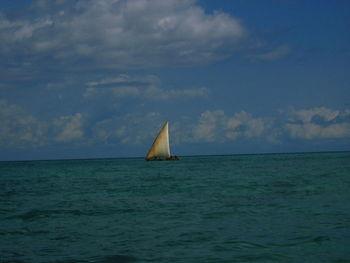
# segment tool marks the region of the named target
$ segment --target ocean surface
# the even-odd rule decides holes
[[[147,162],[140,158],[80,160],[0,162],[0,263],[43,262],[47,263],[94,262],[98,263],[159,262],[322,262],[350,263],[350,152],[330,153],[282,154],[184,157],[180,161],[158,162]]]

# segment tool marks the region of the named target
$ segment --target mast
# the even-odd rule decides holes
[[[168,128],[168,122],[166,122],[158,134],[151,147],[145,158],[147,160],[153,159],[154,158],[165,159],[170,157],[169,135]]]

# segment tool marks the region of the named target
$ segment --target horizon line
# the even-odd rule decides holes
[[[349,152],[350,154],[350,150],[341,150],[339,151],[314,151],[298,152],[300,151],[292,152],[274,152],[268,153],[270,152],[254,153],[244,153],[222,154],[205,154],[183,155],[176,155],[179,157],[197,157],[218,156],[232,156],[253,155],[262,155],[293,154],[307,154],[328,153],[344,153]],[[12,160],[0,160],[0,163],[5,162],[32,162],[39,161],[37,162],[43,161],[41,162],[50,161],[70,161],[89,160],[93,160],[114,159],[143,159],[146,157],[142,156],[130,156],[128,157],[107,157],[85,158],[74,158],[52,159],[34,159]]]

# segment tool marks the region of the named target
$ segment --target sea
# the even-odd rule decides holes
[[[102,263],[155,262],[163,263],[188,262],[324,262],[343,263],[350,262],[350,152],[324,153],[260,154],[253,155],[199,156],[182,157],[180,161],[148,162],[141,158],[70,160],[0,162],[0,263],[83,263],[87,262]]]

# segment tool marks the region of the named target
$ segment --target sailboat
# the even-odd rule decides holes
[[[158,134],[153,143],[145,158],[145,160],[150,161],[155,161],[174,160],[178,160],[180,159],[176,156],[171,156],[170,152],[169,139],[169,130],[168,126],[169,126],[168,122],[166,122]]]

